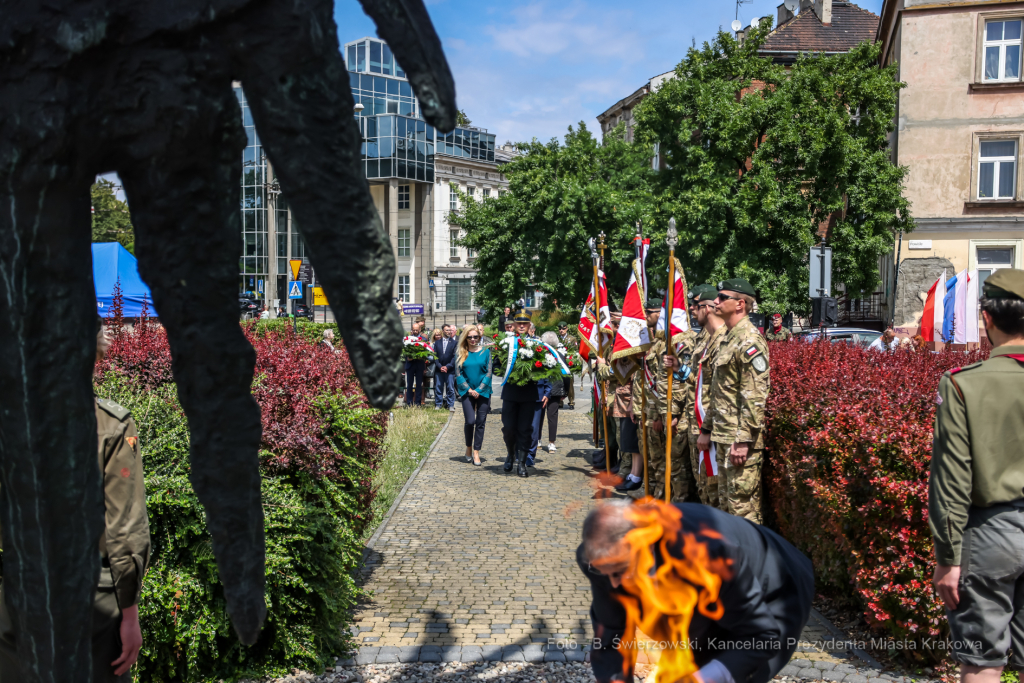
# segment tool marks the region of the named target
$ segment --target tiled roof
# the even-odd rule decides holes
[[[879,23],[878,16],[849,2],[832,2],[831,26],[824,26],[811,8],[804,9],[791,20],[769,34],[760,50],[763,53],[825,52],[833,53],[848,51],[865,40],[874,41]]]

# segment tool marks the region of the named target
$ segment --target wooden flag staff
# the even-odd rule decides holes
[[[646,366],[646,359],[642,353],[641,358],[640,381],[642,386],[641,397],[640,429],[642,442],[644,491],[645,496],[650,496],[648,468],[649,453],[646,426],[646,397],[647,387],[643,385],[646,381],[646,374],[644,370]],[[640,261],[641,272],[644,272],[642,227],[641,222],[637,220],[636,227],[636,236],[635,240],[637,257]],[[643,295],[646,314],[646,306],[649,299],[649,293],[644,290]]]
[[[598,336],[598,358],[604,358],[604,337],[601,327],[601,308],[599,266],[603,253],[599,255],[599,250],[603,252],[604,246],[604,233],[601,232],[596,247],[593,237],[587,242],[591,252],[593,266],[594,288],[594,307]],[[610,474],[610,449],[605,401],[607,382],[601,382],[601,392],[594,391],[601,411],[606,465],[606,473]],[[596,387],[599,380],[596,369],[598,365],[595,363],[594,383]]]
[[[669,267],[668,286],[666,292],[665,312],[666,318],[664,322],[665,330],[666,355],[672,352],[672,325],[675,271],[674,249],[677,243],[677,233],[674,218],[670,218],[666,241],[669,248]],[[665,503],[671,502],[672,442],[673,444],[672,410],[673,371],[668,371],[667,376],[665,428],[666,432],[665,483]]]

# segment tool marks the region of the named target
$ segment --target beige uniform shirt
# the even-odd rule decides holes
[[[123,609],[138,603],[143,577],[149,565],[151,548],[145,492],[145,484],[136,426],[128,410],[108,399],[97,399],[96,408],[99,466],[103,476],[106,530],[100,541],[100,551],[104,559],[104,568],[101,572],[100,587],[113,584],[119,605]]]
[[[712,429],[711,437],[713,441],[725,444],[750,442],[755,450],[763,448],[763,434],[765,406],[770,387],[770,375],[767,342],[748,318],[744,319],[728,332],[714,367],[709,416],[711,424],[705,421],[704,429]]]
[[[686,407],[687,413],[691,416],[690,433],[698,436],[700,432],[695,416],[696,384],[698,373],[702,373],[702,406],[704,410],[706,426],[711,424],[710,408],[714,371],[721,349],[726,339],[728,331],[726,325],[722,325],[712,333],[707,327],[703,328],[696,341],[691,362],[691,375],[693,382],[689,384]]]

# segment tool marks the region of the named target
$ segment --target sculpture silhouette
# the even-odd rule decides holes
[[[91,383],[96,311],[90,268],[90,187],[97,172],[118,171],[132,210],[139,266],[168,333],[178,391],[191,433],[191,483],[205,508],[232,624],[242,643],[255,642],[265,615],[263,522],[258,471],[259,410],[249,391],[256,357],[239,328],[236,296],[241,232],[239,203],[244,135],[232,82],[241,80],[256,126],[324,288],[339,319],[346,348],[372,405],[390,407],[396,392],[402,326],[391,302],[395,260],[364,180],[348,75],[339,51],[332,3],[326,0],[40,0],[0,0],[0,325],[0,518],[4,538],[3,581],[28,681],[85,681],[89,678],[91,602],[99,571],[98,540],[103,528],[103,503],[96,463],[96,431]],[[445,132],[455,127],[454,83],[422,0],[360,0],[407,73],[427,121]]]

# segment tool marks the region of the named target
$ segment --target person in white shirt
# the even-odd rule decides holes
[[[871,343],[868,349],[883,352],[892,352],[899,348],[899,340],[897,339],[893,330],[890,328],[885,330],[881,336]]]

